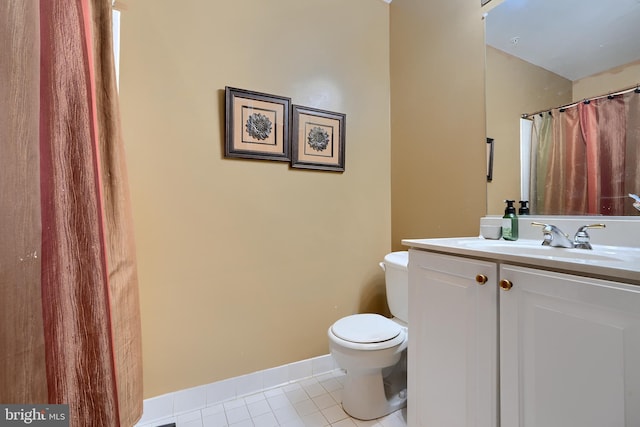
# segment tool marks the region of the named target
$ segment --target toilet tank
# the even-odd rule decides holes
[[[400,251],[387,254],[381,264],[382,267],[385,272],[385,278],[387,301],[391,314],[406,323],[408,322],[408,251]]]

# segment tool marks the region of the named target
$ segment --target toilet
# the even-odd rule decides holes
[[[352,417],[363,420],[370,420],[379,418],[406,406],[407,394],[406,352],[408,341],[408,251],[387,253],[380,265],[385,272],[386,293],[388,305],[393,318],[387,318],[378,314],[357,314],[344,317],[335,322],[328,330],[330,352],[339,367],[346,371],[346,375],[342,393],[342,404],[344,411]]]

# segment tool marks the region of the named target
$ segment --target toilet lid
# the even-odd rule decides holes
[[[377,314],[357,314],[342,318],[334,323],[331,329],[336,336],[346,341],[357,343],[377,343],[390,340],[398,336],[402,330],[401,326],[387,318]]]

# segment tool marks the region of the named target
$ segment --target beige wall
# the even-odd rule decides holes
[[[519,119],[523,113],[532,113],[566,104],[572,102],[572,82],[558,75],[491,47],[487,47],[486,66],[487,73],[486,86],[486,98],[487,136],[494,138],[494,169],[493,180],[487,184],[487,213],[492,214],[504,214],[504,199],[520,200],[520,134]]]
[[[604,95],[631,87],[636,86],[640,83],[638,76],[640,75],[640,60],[630,63],[578,80],[573,82],[573,100],[575,101]]]
[[[391,163],[392,205],[392,244],[395,249],[401,248],[401,239],[449,236],[478,235],[479,219],[486,211],[485,119],[484,108],[484,40],[480,0],[394,0],[391,5],[391,104],[392,156]]]
[[[390,249],[390,164],[389,4],[374,0],[249,0],[219,1],[185,0],[130,0],[122,18],[121,102],[138,250],[143,329],[145,397],[149,397],[328,353],[326,330],[333,321],[348,314],[365,311],[386,312],[383,274],[377,264]],[[342,174],[288,169],[287,163],[223,159],[224,123],[223,92],[225,85],[291,97],[292,103],[346,113],[346,171]]]
[[[385,311],[383,276],[376,264],[389,249],[402,249],[402,238],[477,235],[479,218],[486,213],[484,81],[484,39],[479,0],[394,0],[390,6],[378,0],[290,0],[226,2],[135,0],[123,15],[121,101],[130,174],[140,269],[145,373],[145,393],[148,397],[327,353],[326,328],[337,318],[358,311]],[[347,172],[340,174],[290,170],[282,163],[223,159],[223,89],[226,85],[290,96],[294,103],[347,113]]]

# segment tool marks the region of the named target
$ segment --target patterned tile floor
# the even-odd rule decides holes
[[[245,396],[181,415],[161,423],[147,424],[143,427],[153,427],[175,422],[177,427],[344,427],[406,427],[406,409],[400,410],[379,419],[370,421],[363,421],[351,418],[342,409],[340,403],[344,373],[339,370],[289,383],[280,387]]]

